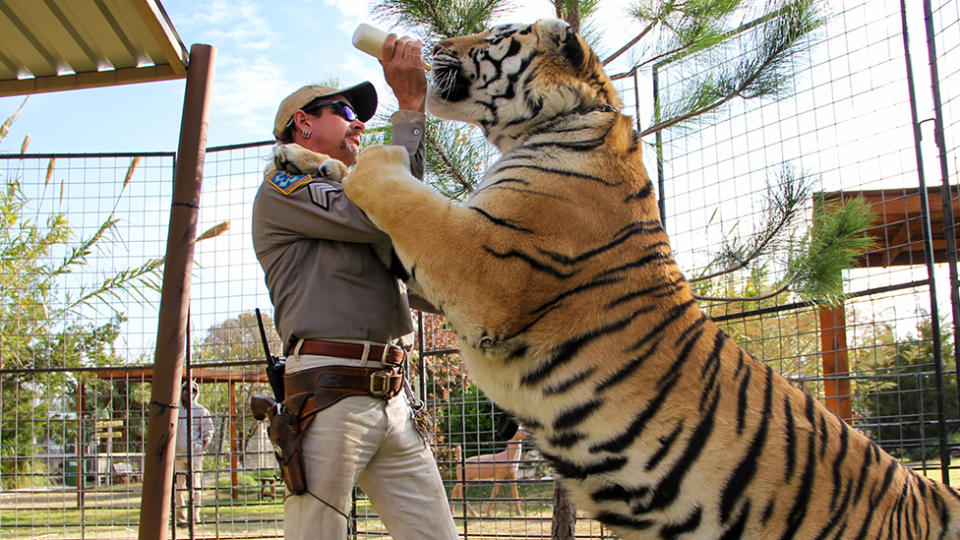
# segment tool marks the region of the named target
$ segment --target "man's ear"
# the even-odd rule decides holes
[[[305,128],[309,129],[310,127],[307,122],[309,115],[301,109],[296,110],[292,116],[293,122],[293,126],[295,129],[295,131],[299,131]]]

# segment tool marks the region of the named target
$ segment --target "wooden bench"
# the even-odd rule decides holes
[[[276,491],[278,480],[275,476],[262,476],[257,478],[258,482],[260,485],[260,489],[258,493],[258,499],[261,500],[267,497],[273,498],[277,497]]]
[[[128,484],[132,481],[139,481],[141,476],[139,472],[134,470],[131,464],[127,462],[120,461],[112,464],[113,483],[123,482]]]

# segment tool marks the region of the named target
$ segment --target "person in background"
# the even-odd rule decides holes
[[[187,494],[188,489],[187,475],[191,475],[191,484],[193,492],[193,523],[200,523],[201,487],[203,453],[212,441],[215,429],[211,412],[198,402],[200,387],[195,380],[188,380],[183,383],[181,390],[181,400],[178,418],[175,467],[177,524],[183,525],[187,523],[189,500]],[[188,428],[188,410],[190,415]]]

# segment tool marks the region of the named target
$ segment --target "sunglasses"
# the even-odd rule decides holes
[[[320,109],[324,107],[330,107],[334,113],[339,115],[351,122],[358,119],[355,109],[348,103],[340,101],[333,101],[329,102],[322,102],[310,104],[302,108],[304,112],[312,114]]]

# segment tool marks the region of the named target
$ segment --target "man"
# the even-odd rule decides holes
[[[199,392],[199,385],[195,380],[184,381],[181,390],[181,405],[179,409],[175,460],[177,524],[186,524],[189,501],[187,495],[187,474],[191,475],[191,483],[193,494],[193,522],[199,524],[201,501],[201,476],[203,453],[212,440],[215,429],[211,413],[198,402]],[[188,430],[188,413],[190,426]]]
[[[392,343],[413,331],[408,302],[397,280],[375,254],[372,246],[390,241],[344,194],[338,179],[324,178],[320,169],[309,171],[269,171],[258,192],[253,208],[253,242],[274,305],[276,327],[286,346],[285,402],[300,421],[306,492],[285,499],[285,539],[345,539],[354,483],[362,488],[394,539],[455,539],[457,534],[434,458],[416,430],[407,397],[402,388],[406,353]],[[377,101],[374,85],[367,82],[345,89],[305,86],[281,102],[273,131],[280,145],[291,143],[352,165],[356,159],[365,123],[375,112]],[[421,42],[390,35],[384,45],[383,73],[401,108],[392,117],[392,143],[408,149],[413,174],[423,175],[426,81],[420,58]],[[284,161],[275,156],[274,162],[281,167]]]

